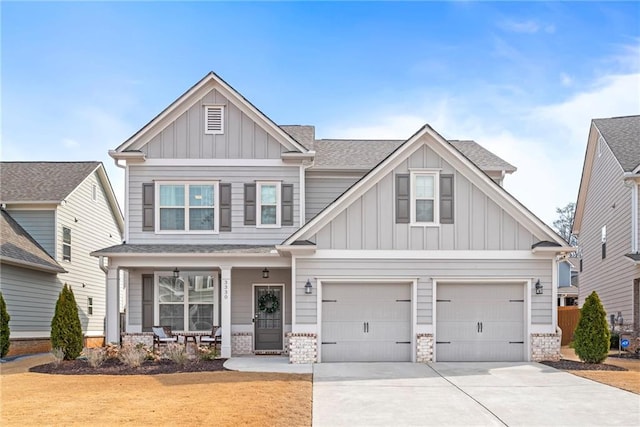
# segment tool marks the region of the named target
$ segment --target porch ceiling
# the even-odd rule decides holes
[[[120,244],[92,252],[91,256],[104,256],[111,257],[137,255],[159,255],[170,254],[174,255],[185,254],[244,254],[255,255],[276,253],[275,245],[250,245],[228,244],[207,245],[173,244]]]

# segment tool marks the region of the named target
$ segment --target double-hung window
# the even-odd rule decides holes
[[[262,181],[264,182],[257,182],[257,227],[280,227],[281,223],[281,182]]]
[[[156,216],[158,223],[155,228],[161,232],[218,233],[218,182],[194,182],[188,183],[166,182],[156,183],[159,196],[157,208],[158,212]]]
[[[62,246],[63,252],[63,260],[66,261],[71,261],[71,229],[66,227],[63,227],[62,232],[63,230],[63,242]]]
[[[439,216],[438,195],[439,175],[437,171],[420,171],[411,173],[411,199],[412,197],[411,223],[418,225],[437,225]]]

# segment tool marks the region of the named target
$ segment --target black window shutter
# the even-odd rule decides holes
[[[281,226],[292,226],[294,217],[293,212],[293,184],[282,184],[281,189],[282,196],[281,199]]]
[[[396,223],[410,223],[410,174],[396,174]]]
[[[256,183],[249,183],[245,184],[244,191],[244,225],[256,225]]]
[[[142,197],[143,201],[143,218],[142,231],[154,231],[154,189],[155,187],[153,183],[143,183],[143,193]]]
[[[219,230],[222,232],[228,232],[232,230],[231,219],[231,183],[222,183],[219,185],[220,197],[220,217],[219,219],[220,223]]]
[[[450,174],[442,174],[440,177],[440,223],[445,224],[454,224],[454,175]]]

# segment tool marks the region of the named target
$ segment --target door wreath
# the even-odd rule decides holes
[[[273,314],[279,310],[279,300],[277,296],[272,292],[268,292],[259,297],[258,302],[258,306],[259,310],[268,314]]]

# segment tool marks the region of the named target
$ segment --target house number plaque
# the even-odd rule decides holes
[[[223,297],[224,299],[228,299],[229,297],[229,280],[227,279],[225,279],[222,281],[223,285]]]

